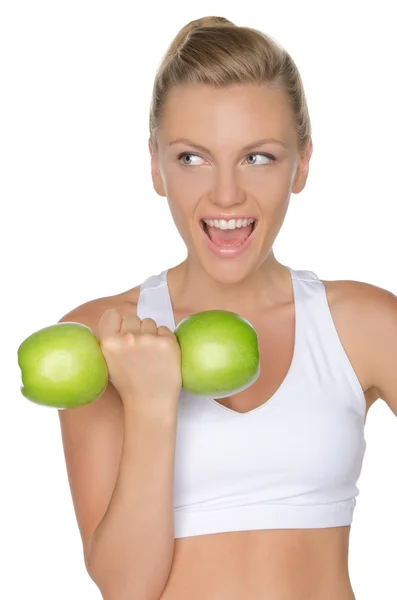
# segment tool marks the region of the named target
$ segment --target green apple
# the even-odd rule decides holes
[[[194,314],[181,321],[176,328],[174,333],[181,348],[181,360],[182,386],[186,391],[195,395],[219,398],[228,396],[247,388],[254,383],[259,376],[260,372],[258,340],[256,332],[252,325],[245,319],[233,312],[220,310],[209,310]]]
[[[35,403],[60,409],[66,409],[84,406],[93,402],[99,398],[106,389],[108,380],[108,371],[106,362],[101,350],[99,342],[90,329],[83,324],[71,322],[63,322],[42,329],[34,333],[24,340],[18,349],[18,363],[21,370],[22,382],[21,392],[28,399]]]

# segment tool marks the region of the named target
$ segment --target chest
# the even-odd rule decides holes
[[[269,310],[263,310],[258,314],[242,314],[254,327],[258,337],[260,357],[260,376],[250,387],[236,394],[216,400],[218,404],[238,413],[244,413],[252,411],[268,402],[277,392],[284,382],[292,365],[294,358],[296,335],[296,316],[294,303],[288,303]],[[333,308],[331,288],[329,302],[330,313],[340,342],[355,372],[363,390],[366,403],[366,414],[378,397],[374,388],[370,387],[363,357],[362,351],[357,342],[358,337],[353,326],[340,309]],[[177,311],[174,316],[176,324],[191,313]]]
[[[260,317],[244,314],[243,317],[248,319],[255,329],[258,337],[260,360],[260,374],[257,380],[247,389],[233,395],[215,400],[224,407],[239,413],[249,412],[262,405],[272,398],[283,382],[290,368],[293,359],[295,338],[295,317],[293,304],[289,304],[282,307],[262,313]],[[177,323],[188,315],[176,314]]]
[[[329,485],[344,486],[346,481],[355,481],[360,471],[365,444],[363,437],[362,405],[345,377],[349,369],[340,378],[338,374],[340,353],[331,354],[332,346],[327,342],[312,345],[308,343],[302,329],[302,319],[298,325],[298,337],[295,331],[295,312],[293,304],[286,304],[276,310],[262,313],[258,316],[242,315],[250,321],[257,332],[260,354],[260,375],[256,382],[240,393],[221,399],[200,398],[182,394],[179,409],[175,472],[175,492],[176,506],[199,504],[203,507],[210,497],[209,506],[216,506],[220,496],[232,504],[237,497],[248,503],[254,488],[260,496],[259,501],[274,503],[299,494],[303,486],[304,493],[316,493]],[[342,333],[341,342],[351,338]],[[326,353],[330,347],[330,359]],[[254,503],[259,498],[254,494]]]
[[[350,388],[342,382],[335,382],[335,387],[324,386],[314,378],[303,376],[299,368],[294,368],[282,382],[275,382],[275,395],[261,402],[255,397],[252,407],[246,406],[240,411],[233,408],[236,397],[241,401],[241,394],[221,401],[182,393],[179,401],[175,467],[175,501],[177,507],[199,504],[202,508],[217,508],[220,501],[224,498],[225,507],[241,501],[245,504],[260,502],[276,503],[301,493],[321,493],[331,485],[344,486],[344,482],[357,481],[365,446],[361,407],[352,397]]]

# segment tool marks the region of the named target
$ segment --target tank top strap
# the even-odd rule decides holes
[[[289,270],[294,283],[294,292],[296,292],[298,296],[299,300],[303,299],[311,291],[317,287],[320,287],[317,285],[322,283],[317,274],[312,271],[306,270],[296,270],[288,267]],[[314,284],[313,288],[311,284]]]
[[[137,315],[140,319],[149,318],[153,319],[156,323],[157,327],[166,326],[173,332],[175,327],[173,312],[168,291],[167,282],[167,269],[159,273],[151,276],[141,283],[139,296],[137,306]]]
[[[299,325],[303,335],[314,343],[330,343],[335,342],[335,336],[336,330],[334,326],[333,321],[328,302],[325,285],[314,272],[306,270],[298,270],[290,269],[291,274],[294,284],[295,303],[297,312],[299,311]]]
[[[362,409],[363,391],[355,371],[342,343],[332,315],[328,300],[326,286],[314,272],[305,270],[296,270],[290,269],[294,282],[296,305],[299,309],[299,320],[297,327],[299,332],[301,356],[300,361],[301,367],[306,374],[311,373],[322,385],[327,384],[331,386],[346,385],[359,401],[359,405]]]

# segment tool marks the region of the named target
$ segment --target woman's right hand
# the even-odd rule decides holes
[[[99,338],[101,349],[107,364],[110,380],[120,394],[124,407],[136,413],[153,417],[166,417],[175,414],[182,384],[181,365],[181,351],[176,336],[166,325],[158,327],[154,320],[149,318],[141,319],[132,313],[123,315],[116,309],[112,308],[104,312],[99,324]]]

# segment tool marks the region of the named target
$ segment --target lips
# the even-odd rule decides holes
[[[247,234],[248,227],[231,230],[221,230],[214,227],[209,227],[210,233],[206,224],[200,219],[200,227],[205,245],[210,250],[212,254],[222,258],[231,258],[240,256],[247,251],[252,242],[255,237],[255,233],[257,226],[257,221],[250,225],[251,231]]]

